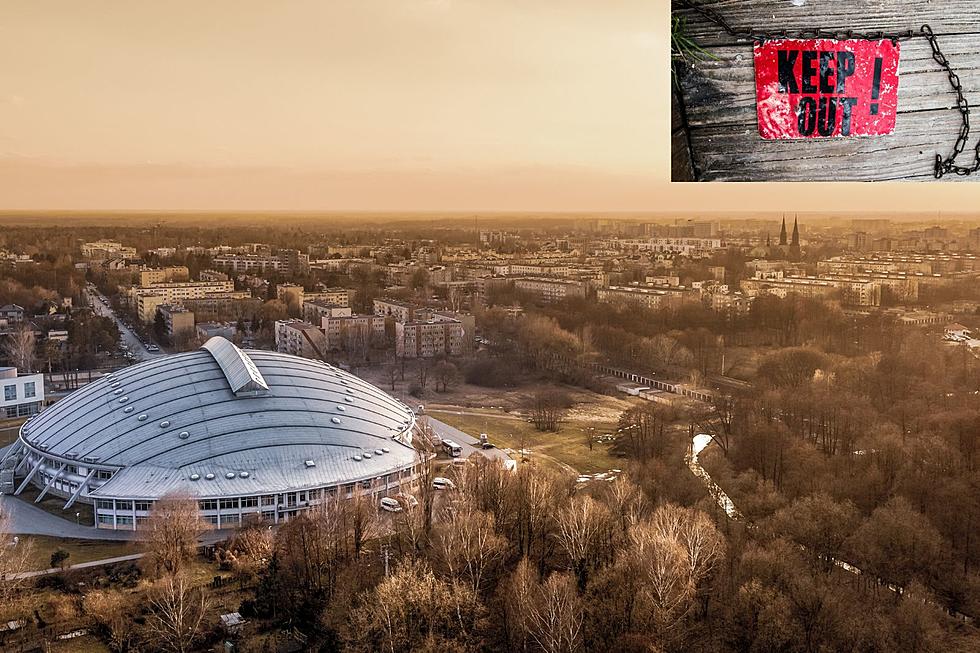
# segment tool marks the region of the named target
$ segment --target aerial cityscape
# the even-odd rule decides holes
[[[0,653],[975,653],[980,650],[980,173],[980,144],[969,111],[980,81],[980,5],[974,0],[791,0],[337,0],[114,2],[33,1],[0,5]]]
[[[0,238],[4,405],[1,508],[8,545],[2,555],[7,626],[0,635],[7,650],[28,650],[39,637],[72,650],[208,650],[224,642],[238,650],[898,650],[914,638],[917,650],[972,650],[978,642],[977,452],[980,398],[980,223],[968,220],[770,214],[754,218],[572,215],[350,216],[190,216],[146,213],[120,225],[118,217],[9,215]]]

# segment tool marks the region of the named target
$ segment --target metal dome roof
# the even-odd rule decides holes
[[[163,357],[125,368],[89,384],[28,421],[21,430],[22,443],[53,458],[120,469],[93,496],[157,497],[170,491],[185,491],[199,497],[258,493],[317,486],[376,476],[412,464],[416,456],[406,436],[414,423],[414,414],[406,405],[355,376],[321,362],[269,351],[242,351],[223,338],[214,337],[197,351]],[[377,451],[384,453],[365,458],[360,454]]]

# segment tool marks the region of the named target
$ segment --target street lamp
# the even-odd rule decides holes
[[[79,525],[80,523],[80,512],[76,512],[75,514],[76,518],[76,525]]]

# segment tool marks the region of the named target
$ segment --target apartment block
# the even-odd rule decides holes
[[[515,288],[533,295],[540,300],[548,303],[560,301],[572,297],[586,297],[587,284],[581,282],[542,278],[523,277],[512,280]]]
[[[156,308],[158,312],[163,318],[168,336],[174,338],[189,334],[195,333],[195,317],[193,312],[182,306],[166,305],[161,305]]]
[[[162,268],[145,269],[140,271],[139,276],[140,286],[147,286],[151,284],[186,281],[189,279],[189,269],[185,266],[169,266]]]
[[[207,282],[181,282],[152,284],[145,286],[134,287],[130,291],[130,298],[140,318],[146,322],[151,322],[154,318],[157,307],[166,304],[173,305],[182,304],[184,300],[205,298],[211,295],[234,292],[234,283],[230,281],[209,281]]]
[[[281,320],[275,322],[275,335],[276,351],[308,358],[319,359],[321,354],[327,349],[327,343],[323,331],[315,326],[301,320]]]
[[[453,318],[436,314],[430,319],[423,321],[395,322],[395,343],[397,356],[407,358],[429,358],[442,355],[455,356],[462,355],[466,349],[463,322]]]
[[[323,318],[350,317],[352,313],[349,306],[344,306],[322,300],[311,300],[307,299],[302,306],[302,316],[304,320],[312,324],[320,324]]]
[[[327,348],[331,350],[353,351],[383,344],[385,339],[385,320],[381,316],[352,314],[348,316],[332,317],[323,317],[321,321],[321,327],[325,335]]]

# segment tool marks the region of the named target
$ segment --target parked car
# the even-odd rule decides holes
[[[451,489],[455,489],[455,484],[449,479],[442,477],[435,477],[433,480],[433,488],[437,490]]]
[[[402,507],[398,500],[392,497],[384,497],[380,499],[380,507],[384,510],[390,512],[398,512],[402,511]]]

